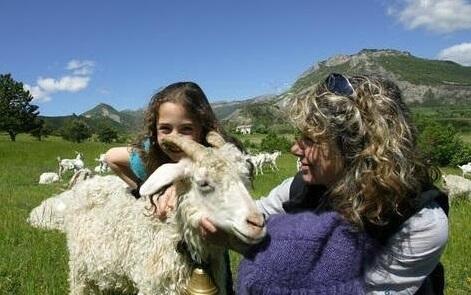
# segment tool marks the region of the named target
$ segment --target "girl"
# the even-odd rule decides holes
[[[166,87],[152,97],[145,115],[145,121],[146,129],[130,147],[119,147],[111,148],[106,154],[106,160],[111,169],[130,186],[135,197],[139,198],[139,187],[158,167],[165,163],[178,161],[183,155],[182,151],[165,149],[165,153],[161,147],[162,139],[171,134],[178,134],[208,146],[206,136],[209,131],[216,131],[224,137],[226,141],[233,143],[242,150],[241,144],[234,138],[227,136],[218,121],[203,91],[195,82],[177,82]],[[174,187],[170,186],[159,198],[165,200],[162,208],[151,199],[154,214],[162,219],[166,218],[166,214],[175,206],[176,200]],[[228,294],[232,294],[232,282],[230,271],[228,251],[226,253],[228,279],[227,286]],[[173,196],[169,202],[165,201],[171,196]]]
[[[224,136],[227,141],[234,143],[242,150],[240,143],[233,138],[226,135],[215,115],[204,92],[195,82],[179,82],[167,86],[152,97],[145,115],[145,130],[130,147],[115,147],[107,151],[106,160],[111,169],[131,187],[133,195],[139,199],[139,187],[147,178],[154,171],[161,165],[165,163],[178,161],[182,155],[179,150],[164,152],[160,145],[163,138],[170,134],[180,134],[205,145],[209,144],[204,140],[209,131],[216,131]],[[163,209],[153,206],[155,212],[159,212]],[[172,208],[174,203],[165,205]],[[167,191],[164,196],[173,193]],[[158,215],[164,218],[166,215]]]

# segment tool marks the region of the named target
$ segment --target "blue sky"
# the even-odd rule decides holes
[[[102,102],[110,104],[119,110],[145,107],[150,97],[160,88],[176,81],[190,80],[199,83],[211,101],[247,99],[259,95],[279,92],[289,87],[300,74],[315,63],[338,54],[353,54],[364,48],[389,48],[408,51],[416,56],[432,59],[449,59],[471,67],[471,0],[365,0],[361,1],[313,0],[248,0],[128,1],[94,0],[68,1],[2,0],[0,4],[0,24],[2,31],[0,42],[0,74],[11,73],[15,80],[23,82],[33,95],[42,115],[51,116],[79,114]]]

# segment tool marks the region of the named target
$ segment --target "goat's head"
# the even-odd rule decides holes
[[[191,214],[183,213],[191,216],[187,220],[194,228],[198,228],[201,217],[205,216],[218,227],[244,243],[249,244],[257,243],[265,236],[266,230],[263,216],[258,210],[245,185],[249,172],[241,152],[231,144],[227,143],[218,135],[211,132],[206,140],[216,148],[206,147],[200,144],[176,135],[168,135],[163,142],[164,146],[176,146],[188,156],[176,163],[170,163],[160,166],[141,187],[140,192],[142,196],[150,196],[172,183],[182,181],[187,184],[179,203],[179,211],[183,207],[191,207]]]
[[[75,159],[79,160],[83,160],[83,154],[81,152],[75,151],[76,157]]]

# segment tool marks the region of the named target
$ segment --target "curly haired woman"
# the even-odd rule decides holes
[[[250,252],[240,265],[238,280],[238,293],[243,294],[328,294],[432,294],[443,291],[443,273],[438,265],[448,237],[447,197],[432,184],[439,178],[439,171],[422,159],[416,143],[416,130],[411,121],[409,112],[402,100],[399,88],[392,82],[378,78],[366,76],[347,77],[341,74],[331,74],[322,82],[293,99],[290,115],[301,134],[292,147],[291,152],[300,159],[301,167],[296,176],[287,180],[272,190],[268,196],[258,201],[259,208],[268,216],[268,238],[266,242]],[[437,279],[425,279],[432,273],[438,274],[438,287],[432,285]],[[215,231],[209,223],[204,226],[210,232]]]

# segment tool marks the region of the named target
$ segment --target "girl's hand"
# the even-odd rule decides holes
[[[156,203],[156,210],[155,214],[160,220],[164,220],[168,217],[170,213],[174,211],[175,209],[177,198],[176,190],[174,185],[170,185],[165,191],[157,200]]]

